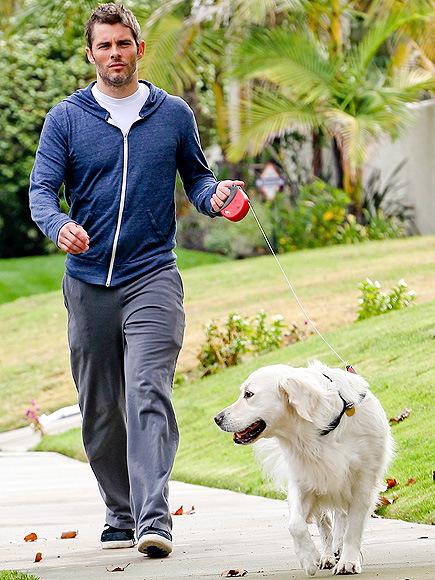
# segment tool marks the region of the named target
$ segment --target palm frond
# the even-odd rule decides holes
[[[395,7],[387,13],[367,23],[367,32],[360,43],[352,49],[352,53],[356,67],[354,71],[355,75],[360,76],[364,75],[381,46],[394,34],[398,32],[402,27],[414,21],[427,19],[428,15],[424,13],[410,12],[406,5],[400,5],[399,7]]]
[[[403,98],[408,102],[413,100],[417,101],[421,95],[423,91],[435,91],[435,74],[431,71],[420,69],[416,69],[408,67],[402,67],[394,72],[391,78],[391,86],[402,94]]]
[[[286,98],[281,94],[273,93],[269,86],[261,89],[257,86],[255,100],[250,103],[245,103],[249,108],[248,117],[250,121],[242,128],[240,137],[236,142],[232,143],[228,150],[228,159],[235,162],[239,160],[247,153],[254,155],[260,152],[266,143],[287,132],[297,129],[301,131],[317,126],[319,120],[312,108],[301,103],[292,101]]]
[[[174,13],[180,5],[186,1],[184,0],[162,0],[158,8],[152,11],[152,13],[143,15],[146,18],[144,22],[143,27],[146,29],[154,27],[159,21]]]
[[[250,23],[256,25],[263,25],[267,23],[272,14],[278,14],[282,12],[300,10],[302,7],[302,2],[299,0],[237,0],[235,14],[235,24],[245,23]]]
[[[234,71],[234,75],[243,79],[258,79],[286,89],[306,104],[321,99],[327,100],[330,96],[331,88],[336,71],[336,67],[330,62],[328,54],[323,50],[323,46],[313,37],[303,33],[296,34],[287,29],[277,29],[265,35],[253,34],[242,43],[234,59],[238,64]]]
[[[305,0],[218,0],[211,2],[208,0],[199,0],[191,14],[191,19],[197,23],[213,23],[216,29],[221,26],[230,30],[231,32],[250,25],[265,25],[277,14],[288,11],[302,10]]]
[[[337,139],[344,157],[350,169],[351,177],[354,178],[358,169],[362,167],[369,157],[371,147],[387,135],[394,138],[412,119],[412,114],[410,110],[406,111],[403,105],[394,109],[385,108],[381,109],[375,114],[361,114],[353,115],[337,109],[328,109],[323,112],[325,118],[328,131]]]
[[[183,88],[193,83],[198,75],[198,70],[205,62],[200,49],[198,37],[199,31],[196,26],[187,26],[184,20],[174,15],[169,15],[157,22],[152,28],[146,29],[145,34],[146,49],[145,54],[139,65],[141,75],[157,85],[169,91],[182,92]],[[207,31],[203,31],[201,40],[202,44],[208,44],[208,54],[212,54],[214,48],[216,55],[220,53],[219,45],[213,43],[213,47],[207,38]]]

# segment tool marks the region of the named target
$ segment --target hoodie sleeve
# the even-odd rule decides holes
[[[182,125],[182,134],[177,156],[177,166],[187,197],[199,212],[212,217],[217,217],[211,206],[210,199],[215,192],[218,183],[213,173],[209,167],[201,147],[199,133],[193,112],[187,104],[183,101],[185,112]]]
[[[31,214],[33,219],[44,234],[56,244],[60,229],[72,219],[60,210],[59,191],[65,179],[67,169],[68,147],[66,133],[54,117],[53,112],[48,112],[42,131],[34,165],[30,178],[30,188],[29,193]]]

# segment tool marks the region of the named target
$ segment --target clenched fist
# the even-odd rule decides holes
[[[225,180],[220,182],[217,186],[216,191],[211,198],[211,205],[214,212],[218,212],[224,204],[230,194],[230,187],[234,185],[242,187],[244,184],[244,182],[239,180]]]
[[[73,254],[80,254],[86,252],[89,248],[89,237],[86,231],[79,225],[73,222],[68,222],[60,229],[57,242],[58,247],[68,253]]]

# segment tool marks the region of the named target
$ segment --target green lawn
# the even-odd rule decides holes
[[[392,427],[397,456],[387,475],[398,480],[398,500],[392,505],[381,509],[385,516],[426,523],[435,523],[435,483],[433,479],[435,439],[435,420],[433,414],[435,402],[434,338],[435,300],[422,305],[367,320],[327,333],[326,338],[350,364],[371,383],[371,388],[381,401],[389,418],[397,416],[404,407],[412,409],[410,417]],[[318,337],[313,337],[308,340],[251,360],[240,366],[225,370],[211,377],[177,386],[174,393],[174,403],[180,427],[181,441],[173,473],[173,479],[198,484],[273,497],[277,496],[270,483],[264,483],[250,447],[234,447],[230,434],[223,433],[213,424],[214,415],[237,398],[239,385],[253,370],[263,365],[281,363],[302,366],[316,358],[332,366],[341,366],[339,362]],[[38,449],[59,451],[80,459],[84,458],[79,429],[62,435],[44,437]],[[405,485],[409,478],[416,478],[416,484],[409,486]]]
[[[280,260],[300,299],[321,332],[352,325],[357,315],[359,291],[358,284],[367,277],[380,280],[383,287],[389,288],[403,278],[417,294],[416,304],[422,304],[435,299],[435,236],[367,243],[356,246],[338,246],[297,252],[280,256]],[[43,413],[49,414],[59,408],[76,402],[76,392],[71,378],[66,333],[66,312],[60,290],[17,299],[0,305],[0,431],[27,425],[23,418],[31,400],[35,398]],[[251,316],[264,309],[269,315],[282,314],[289,325],[294,321],[303,326],[304,318],[273,258],[265,257],[205,265],[183,269],[187,328],[184,343],[178,365],[178,372],[183,373],[195,367],[200,344],[204,340],[202,328],[212,318],[222,321],[230,312],[237,312],[245,316]],[[50,264],[53,257],[46,257]]]
[[[40,578],[26,573],[11,570],[7,570],[5,571],[0,571],[0,580],[40,580]]]
[[[0,305],[23,296],[30,296],[56,290],[60,288],[64,272],[65,256],[63,252],[52,255],[0,260]],[[180,269],[186,269],[202,265],[218,263],[229,259],[215,254],[185,250],[179,247],[176,251]]]
[[[341,356],[367,378],[384,406],[388,417],[396,416],[405,406],[412,409],[410,417],[392,428],[397,445],[397,457],[388,474],[399,481],[397,502],[383,510],[387,516],[429,523],[435,522],[435,483],[433,479],[435,442],[433,417],[435,372],[433,368],[435,340],[435,237],[369,243],[358,246],[340,246],[284,255],[280,259],[302,302],[321,331]],[[301,366],[315,358],[333,366],[342,365],[317,336],[306,341],[249,361],[244,364],[199,381],[183,383],[174,389],[174,402],[180,426],[181,442],[174,470],[175,479],[258,494],[274,495],[271,485],[263,483],[250,448],[234,447],[230,435],[220,432],[213,422],[213,416],[237,397],[239,384],[258,366],[280,362]],[[65,333],[66,318],[61,295],[58,291],[14,301],[0,306],[0,430],[25,424],[22,419],[30,399],[34,397],[45,414],[77,400],[70,376]],[[180,364],[182,369],[195,363],[194,353],[201,341],[201,326],[212,317],[219,319],[234,311],[249,315],[263,308],[270,314],[283,313],[286,321],[303,320],[272,257],[195,267],[183,272],[186,297],[187,333]],[[368,276],[379,280],[386,289],[402,278],[417,292],[416,306],[355,324],[359,292],[357,284]],[[74,455],[82,450],[78,431],[54,437],[44,437],[44,446]],[[410,477],[418,480],[413,486],[404,486]]]

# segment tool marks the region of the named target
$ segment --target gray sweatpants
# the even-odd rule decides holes
[[[176,361],[182,345],[184,330],[183,288],[179,272],[175,264],[143,276],[119,287],[108,287],[88,284],[65,275],[63,282],[64,298],[68,313],[68,338],[70,347],[72,373],[78,392],[79,403],[83,417],[83,440],[89,462],[96,476],[106,507],[106,523],[117,528],[128,529],[136,528],[138,538],[149,525],[170,532],[172,524],[168,503],[168,482],[178,446],[179,434],[171,399]]]

